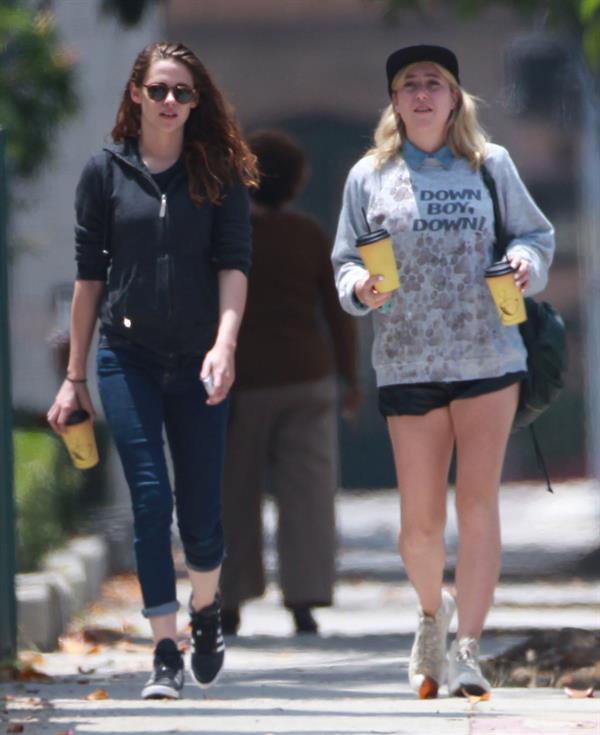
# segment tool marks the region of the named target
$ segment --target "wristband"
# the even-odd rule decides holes
[[[67,374],[66,379],[66,380],[74,384],[83,383],[87,383],[87,379],[86,378],[80,379],[74,379],[70,378]]]

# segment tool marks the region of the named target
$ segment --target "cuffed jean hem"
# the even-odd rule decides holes
[[[180,607],[179,601],[175,600],[154,607],[142,609],[142,614],[145,618],[149,618],[176,613]]]
[[[193,564],[186,558],[185,564],[187,568],[193,571],[202,572],[208,573],[217,569],[222,566],[225,556],[223,555],[220,561],[215,564],[198,566],[200,565]]]

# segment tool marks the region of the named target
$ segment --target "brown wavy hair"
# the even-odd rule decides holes
[[[201,206],[206,196],[212,204],[218,204],[222,199],[223,186],[236,180],[249,187],[258,186],[256,159],[243,138],[234,112],[214,83],[205,67],[190,49],[179,43],[158,42],[147,46],[138,54],[125,88],[111,135],[115,142],[120,142],[128,138],[138,138],[140,134],[141,108],[131,100],[129,90],[130,82],[139,88],[143,85],[151,64],[161,60],[173,60],[185,66],[191,73],[198,103],[191,111],[184,128],[184,158],[188,176],[190,197],[197,206]]]

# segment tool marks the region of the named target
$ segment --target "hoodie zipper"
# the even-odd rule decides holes
[[[166,271],[167,299],[167,318],[170,320],[174,312],[174,287],[172,275],[172,269],[173,265],[171,253],[168,251],[166,235],[167,224],[166,220],[167,202],[167,194],[161,191],[160,201],[159,218],[161,221],[161,241],[163,254],[159,257],[164,263],[164,267]]]
[[[117,158],[138,173],[142,175],[145,180],[149,182],[159,197],[160,204],[159,209],[160,231],[160,252],[159,261],[163,260],[166,271],[167,291],[167,318],[169,319],[173,316],[174,310],[174,287],[172,275],[172,258],[168,247],[167,236],[167,196],[166,192],[162,192],[151,175],[147,173],[125,157],[111,152]]]

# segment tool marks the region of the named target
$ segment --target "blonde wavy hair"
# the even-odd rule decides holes
[[[453,75],[444,68],[432,62],[456,94],[457,102],[448,120],[446,144],[454,156],[466,159],[474,169],[478,169],[483,162],[486,142],[489,138],[478,121],[477,115],[478,99],[460,87]],[[364,155],[374,155],[377,168],[398,155],[403,141],[406,137],[405,125],[390,103],[383,112],[374,133],[374,146]],[[396,90],[403,82],[406,75],[414,64],[400,70],[393,80],[391,89]]]

